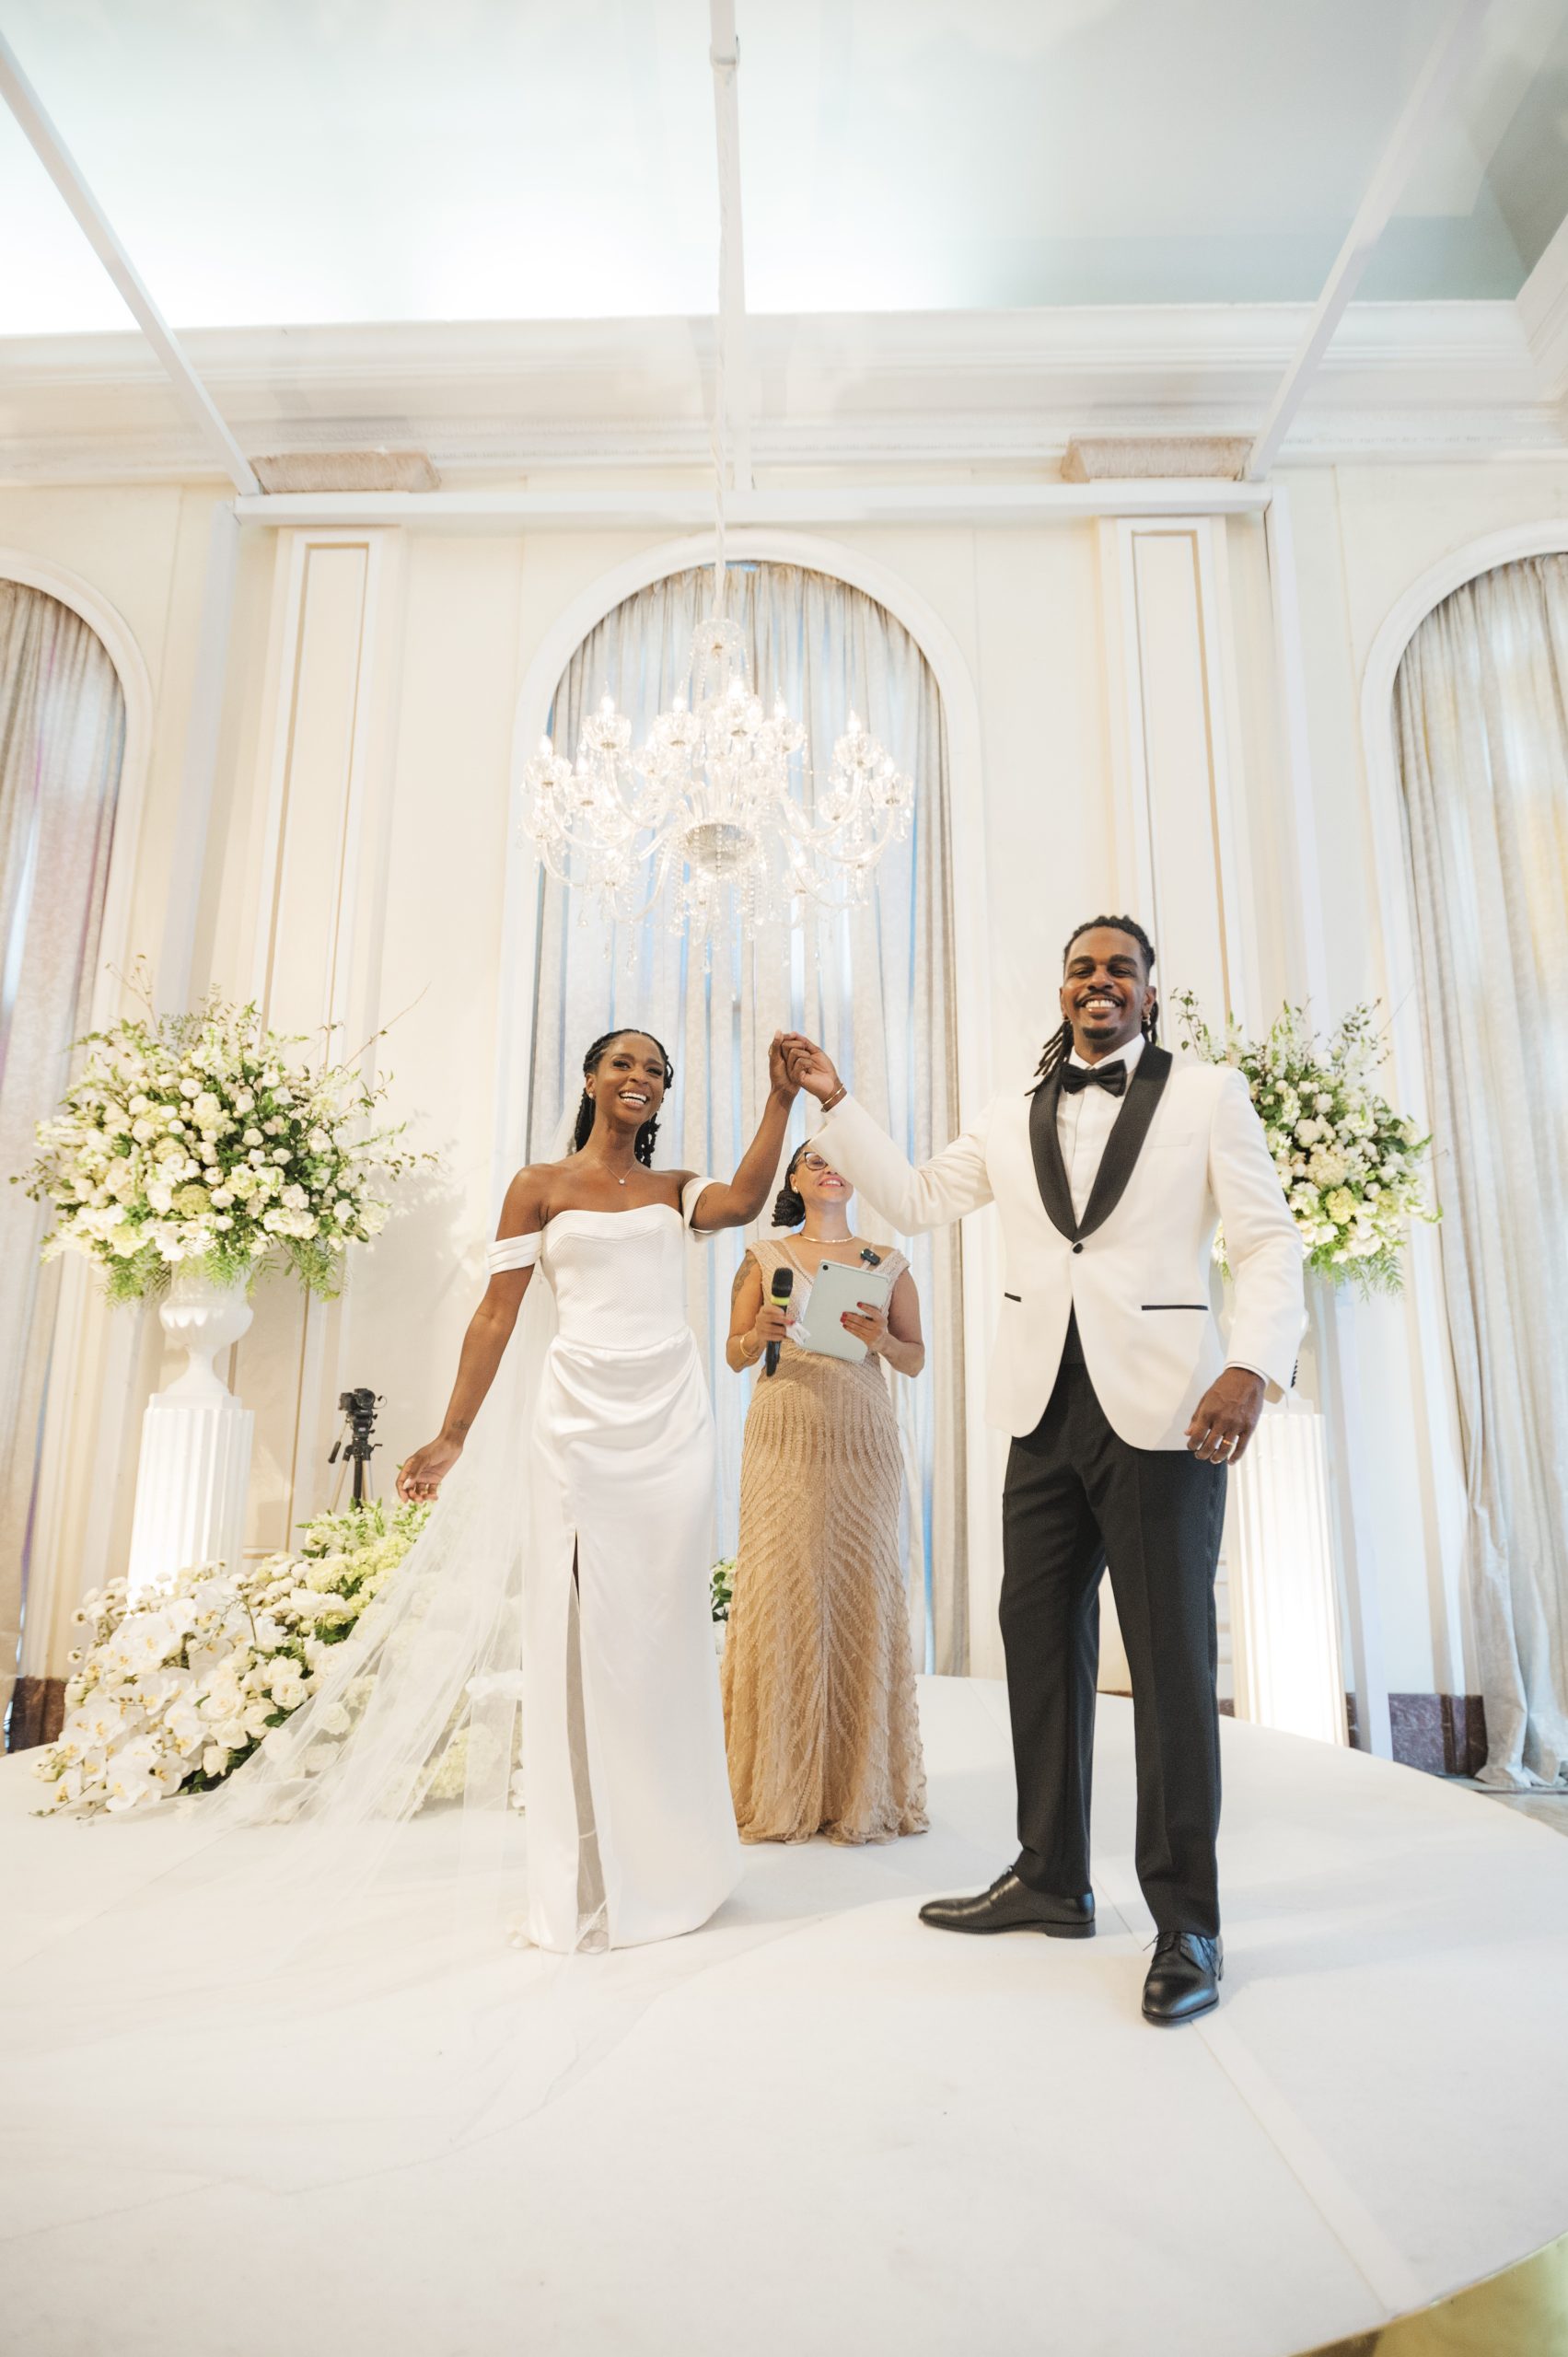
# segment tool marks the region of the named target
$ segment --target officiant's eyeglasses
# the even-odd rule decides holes
[[[808,1152],[800,1157],[800,1165],[816,1176],[829,1169],[832,1167],[824,1157],[813,1152]]]

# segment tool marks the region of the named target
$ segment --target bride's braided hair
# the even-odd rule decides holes
[[[621,1027],[596,1039],[583,1059],[584,1079],[596,1072],[608,1048],[621,1037],[645,1037],[652,1039],[663,1061],[665,1088],[671,1086],[675,1074],[667,1051],[655,1035],[635,1027]],[[595,1100],[585,1086],[579,1105],[573,1138],[573,1152],[580,1152],[586,1146],[595,1122]],[[659,1126],[656,1118],[645,1122],[637,1132],[633,1151],[637,1162],[651,1167]]]
[[[1072,932],[1062,954],[1064,970],[1074,943],[1086,932],[1098,929],[1112,929],[1129,935],[1140,945],[1144,959],[1146,980],[1152,979],[1156,959],[1155,947],[1142,925],[1127,915],[1099,915],[1086,920]],[[1036,1082],[1048,1078],[1069,1054],[1073,1042],[1072,1024],[1066,1018],[1046,1043],[1037,1068]],[[1157,1002],[1140,1026],[1147,1046],[1157,1046]]]

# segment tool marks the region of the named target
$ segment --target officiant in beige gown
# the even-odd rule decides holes
[[[735,1284],[726,1360],[738,1374],[761,1366],[770,1342],[780,1345],[775,1373],[759,1372],[746,1427],[740,1477],[740,1535],[722,1680],[731,1792],[743,1841],[802,1841],[819,1832],[841,1845],[889,1840],[926,1829],[925,1793],[900,1534],[903,1463],[890,1383],[916,1376],[924,1364],[918,1293],[905,1258],[886,1244],[868,1245],[850,1228],[851,1186],[820,1155],[805,1145],[792,1158],[774,1212],[774,1228],[748,1249]],[[867,1302],[843,1314],[844,1328],[866,1347],[855,1363],[803,1348],[794,1336],[822,1260],[854,1266],[865,1260],[894,1283],[885,1308]],[[769,1297],[781,1267],[794,1278],[790,1312],[773,1307]]]

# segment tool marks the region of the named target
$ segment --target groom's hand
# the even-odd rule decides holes
[[[783,1036],[784,1051],[792,1078],[797,1086],[823,1102],[839,1089],[840,1082],[836,1069],[822,1049],[804,1035],[787,1033]]]
[[[1187,1429],[1187,1443],[1190,1452],[1203,1461],[1234,1464],[1242,1457],[1261,1413],[1265,1394],[1264,1378],[1246,1368],[1225,1367],[1200,1401]]]

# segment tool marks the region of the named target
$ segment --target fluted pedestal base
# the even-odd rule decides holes
[[[186,1566],[212,1562],[237,1564],[242,1539],[253,1434],[253,1415],[229,1395],[219,1401],[195,1402],[162,1395],[150,1401],[144,1418],[128,1578],[132,1599]]]
[[[175,1271],[158,1315],[165,1332],[187,1350],[187,1364],[180,1377],[150,1401],[144,1418],[135,1506],[127,1577],[131,1599],[189,1566],[218,1562],[237,1566],[242,1540],[254,1419],[231,1394],[212,1365],[215,1354],[244,1335],[252,1319],[243,1283],[215,1280],[200,1266],[186,1265]]]
[[[1237,1716],[1264,1725],[1342,1745],[1347,1741],[1337,1595],[1329,1521],[1325,1417],[1312,1410],[1284,1405],[1265,1411],[1243,1460],[1231,1476],[1226,1549]]]

